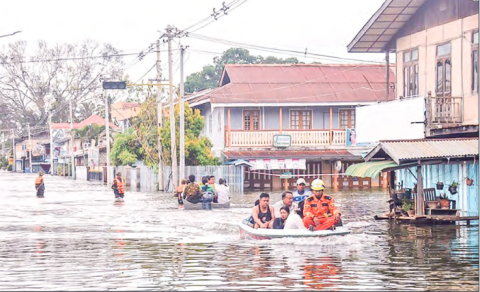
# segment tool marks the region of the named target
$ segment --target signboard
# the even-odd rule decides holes
[[[274,135],[273,138],[273,145],[274,147],[283,148],[290,147],[292,138],[291,135]]]
[[[266,170],[299,169],[306,170],[306,159],[249,159],[249,163],[253,164],[252,170]]]
[[[93,148],[89,148],[88,151],[88,166],[95,168],[95,167],[99,165],[99,148],[95,148],[97,147]]]
[[[293,174],[290,172],[285,172],[280,175],[280,179],[289,179],[293,177]]]
[[[354,128],[347,128],[346,131],[346,146],[356,146],[356,132]]]

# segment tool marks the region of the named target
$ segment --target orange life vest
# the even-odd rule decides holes
[[[36,178],[35,185],[39,185],[43,183],[43,176],[40,176]]]
[[[180,193],[182,193],[184,190],[186,186],[187,185],[182,184],[178,186],[177,189],[177,194]]]
[[[122,180],[118,180],[120,179],[115,178],[115,181],[114,179],[118,192],[123,194],[124,192],[125,194],[125,182]]]

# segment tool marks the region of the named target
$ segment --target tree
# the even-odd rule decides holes
[[[208,65],[203,67],[202,71],[191,74],[186,78],[185,87],[185,93],[193,93],[208,88],[213,88],[217,87],[223,71],[225,64],[296,64],[300,63],[297,58],[288,58],[284,59],[271,56],[266,57],[250,55],[248,50],[240,48],[230,48],[221,55],[213,58],[214,65]]]
[[[142,158],[141,151],[141,145],[136,137],[133,129],[129,128],[124,133],[120,133],[115,136],[115,140],[111,150],[110,157],[113,165],[129,165],[134,163]]]
[[[204,119],[201,115],[198,109],[193,110],[186,102],[184,106],[185,114],[185,165],[217,165],[221,163],[219,159],[211,154],[211,150],[212,144],[208,137],[201,137],[201,133],[204,127]],[[163,126],[160,130],[164,161],[168,164],[171,164],[171,146],[170,123],[169,116],[164,116]],[[179,161],[180,146],[179,132],[180,116],[179,118],[180,108],[179,103],[175,107],[175,125],[176,133],[177,159]]]
[[[93,41],[88,40],[78,44],[59,44],[49,47],[45,41],[39,41],[32,57],[27,57],[27,42],[21,41],[10,44],[6,52],[0,52],[0,105],[1,115],[0,119],[2,128],[13,123],[20,131],[21,125],[45,126],[47,121],[49,103],[53,114],[52,118],[53,122],[67,122],[69,118],[69,103],[72,102],[74,113],[81,102],[95,103],[101,98],[101,79],[108,80],[121,78],[123,62],[116,49],[108,44],[100,45]]]

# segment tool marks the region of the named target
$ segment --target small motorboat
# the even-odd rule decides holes
[[[289,237],[321,237],[337,235],[343,235],[351,233],[348,229],[342,226],[336,227],[336,230],[324,230],[314,231],[295,229],[255,229],[243,223],[238,223],[240,231],[240,235],[242,239],[267,239]]]
[[[196,203],[191,203],[184,199],[183,201],[183,205],[185,210],[202,210],[203,208],[202,202]],[[228,201],[228,202],[220,204],[218,203],[211,203],[211,207],[214,209],[221,208],[230,208],[230,202],[232,201]]]

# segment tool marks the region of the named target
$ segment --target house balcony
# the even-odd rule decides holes
[[[250,131],[236,130],[226,131],[225,136],[225,143],[227,147],[273,147],[274,135],[291,135],[291,146],[295,146],[299,147],[304,146],[346,146],[346,132],[343,128],[330,131],[331,130],[272,130]]]
[[[428,108],[430,113],[430,118],[428,122],[430,127],[436,128],[440,128],[445,126],[460,125],[462,122],[462,97],[434,97],[428,96],[429,104]]]

